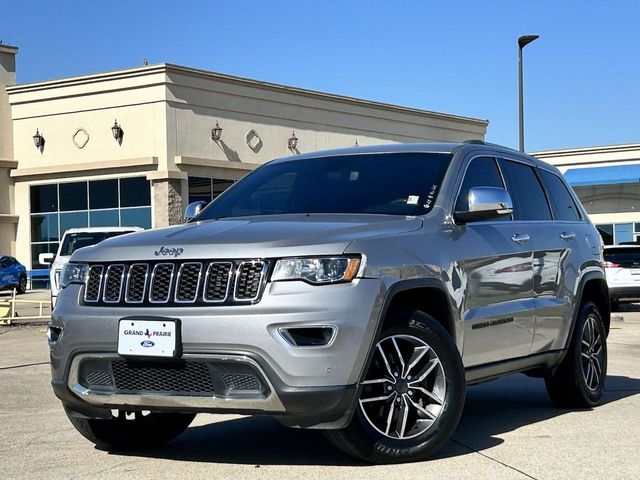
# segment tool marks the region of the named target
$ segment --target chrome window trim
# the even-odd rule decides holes
[[[195,303],[197,300],[201,282],[202,276],[203,262],[185,262],[180,264],[176,278],[174,289],[174,294],[173,299],[175,303],[186,304],[191,303]],[[195,294],[192,300],[182,300],[178,299],[178,293],[180,285],[180,280],[182,273],[182,271],[186,265],[195,265],[199,266],[198,276],[196,285]]]
[[[233,300],[239,302],[253,302],[260,298],[264,279],[268,266],[267,262],[263,260],[252,260],[240,262],[235,272],[235,276],[233,294]],[[248,264],[256,264],[259,263],[263,263],[262,268],[260,274],[259,287],[255,296],[251,298],[238,298],[237,295],[238,282],[243,265]]]
[[[104,278],[103,282],[104,286],[102,290],[102,302],[112,304],[119,303],[122,297],[122,291],[124,282],[124,278],[126,270],[126,265],[121,263],[114,264],[110,264],[107,268]],[[111,270],[111,269],[115,267],[122,267],[122,273],[120,277],[120,282],[117,300],[109,300],[106,298],[108,282]]]
[[[166,262],[161,263],[157,263],[154,267],[149,285],[149,302],[155,304],[164,304],[168,303],[171,297],[171,293],[173,284],[175,265],[172,263]],[[152,300],[153,288],[156,271],[159,267],[164,265],[168,265],[171,266],[171,269],[169,285],[167,291],[167,295],[165,300]]]
[[[144,303],[146,295],[147,287],[147,283],[149,275],[149,264],[145,263],[134,263],[130,265],[128,270],[125,288],[125,303]],[[145,271],[143,287],[143,291],[140,300],[130,300],[128,294],[131,272],[135,266],[145,266]]]
[[[214,261],[209,263],[205,276],[204,283],[203,294],[202,296],[203,302],[210,303],[222,303],[226,302],[229,296],[229,291],[234,273],[234,266],[233,262],[216,262]],[[225,295],[223,299],[219,300],[213,300],[207,299],[207,286],[211,268],[216,265],[229,265],[229,272],[225,291]]]
[[[83,296],[84,301],[90,303],[98,303],[100,300],[100,294],[102,289],[102,285],[104,270],[104,265],[90,265],[85,282],[85,288]],[[87,289],[91,271],[93,268],[100,269],[98,284],[98,291],[95,300],[87,298]]]

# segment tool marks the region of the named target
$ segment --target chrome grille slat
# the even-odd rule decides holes
[[[229,288],[231,283],[233,264],[230,262],[212,262],[208,267],[206,272],[203,293],[203,301],[210,303],[221,303],[227,300],[229,293]]]
[[[102,265],[94,265],[89,268],[87,276],[85,288],[84,297],[85,302],[98,302],[100,297],[100,293],[102,281],[102,276],[104,268]]]
[[[144,302],[146,291],[147,282],[149,269],[149,265],[144,263],[135,263],[130,266],[127,276],[127,280],[125,292],[125,303],[140,303]]]
[[[155,265],[151,278],[151,283],[150,287],[149,300],[152,303],[167,303],[170,297],[171,289],[173,282],[173,275],[175,267],[173,263],[160,263]]]
[[[234,300],[241,301],[252,301],[257,300],[260,294],[261,286],[263,277],[266,272],[266,263],[262,261],[245,261],[240,264],[237,270],[234,291]]]
[[[122,295],[122,289],[124,281],[124,275],[126,270],[124,264],[112,264],[107,268],[104,280],[103,293],[103,302],[108,303],[119,303]]]
[[[202,271],[202,263],[198,262],[185,262],[180,265],[177,276],[174,301],[177,303],[193,303],[197,300]]]

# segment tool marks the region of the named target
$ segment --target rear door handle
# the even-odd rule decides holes
[[[560,235],[560,236],[563,240],[567,240],[567,241],[575,239],[576,236],[575,233],[563,232]]]
[[[512,235],[512,240],[517,243],[519,244],[523,244],[529,241],[531,237],[527,234],[517,234],[517,233]]]

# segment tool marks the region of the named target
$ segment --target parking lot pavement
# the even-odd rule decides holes
[[[452,440],[430,461],[405,465],[375,466],[360,464],[329,446],[319,432],[287,429],[268,417],[245,417],[200,414],[187,431],[165,448],[125,455],[98,451],[71,427],[50,388],[47,347],[43,327],[22,327],[0,328],[0,427],[3,447],[0,456],[0,475],[3,479],[24,478],[158,479],[165,478],[195,479],[202,478],[311,479],[408,478],[462,479],[565,479],[588,478],[628,479],[640,476],[640,309],[628,308],[618,316],[625,320],[613,322],[609,341],[609,373],[604,405],[593,410],[573,411],[556,408],[549,401],[541,380],[516,375],[469,388],[463,418]]]

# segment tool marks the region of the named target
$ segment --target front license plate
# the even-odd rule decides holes
[[[128,319],[121,319],[119,323],[118,346],[118,353],[121,355],[128,355],[162,357],[173,357],[177,355],[178,338],[177,323],[175,320],[163,320],[159,321]]]

